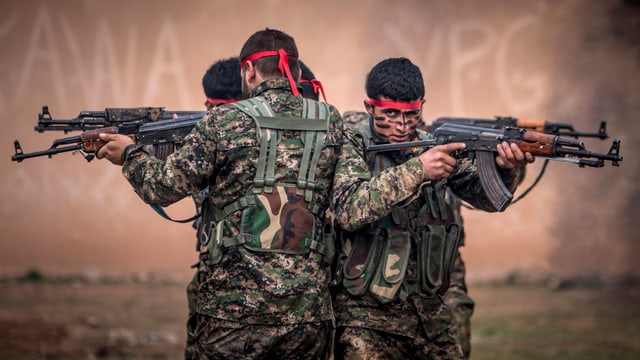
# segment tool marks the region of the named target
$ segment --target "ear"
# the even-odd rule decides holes
[[[297,82],[295,83],[299,83],[301,79],[301,75],[302,71],[300,67],[295,81]]]
[[[247,61],[244,65],[243,69],[245,73],[245,81],[247,81],[251,86],[252,84],[251,89],[255,85],[257,73],[257,71],[252,61]]]
[[[363,102],[365,109],[370,115],[373,115],[374,106],[370,103],[368,99],[364,99]]]

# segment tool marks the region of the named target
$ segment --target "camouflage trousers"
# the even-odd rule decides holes
[[[459,251],[454,262],[451,278],[450,286],[444,297],[444,301],[453,316],[453,323],[451,327],[454,333],[455,338],[462,348],[466,360],[469,358],[471,349],[471,330],[470,319],[473,313],[475,303],[468,295],[465,277],[466,272],[465,265]]]
[[[199,284],[197,270],[192,279],[188,284],[186,290],[187,299],[189,315],[193,314],[196,309],[196,298],[198,290]]]
[[[190,316],[187,326],[187,342],[185,352],[185,359],[211,360],[220,359],[329,359],[331,350],[331,340],[332,326],[330,321],[318,323],[308,323],[288,325],[250,325],[220,320],[195,313]]]
[[[402,360],[406,359],[457,360],[462,359],[462,353],[451,332],[445,331],[432,339],[428,339],[421,331],[413,338],[371,329],[356,327],[339,327],[336,334],[335,359],[356,360],[364,359],[373,360]]]

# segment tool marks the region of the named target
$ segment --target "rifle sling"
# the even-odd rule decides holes
[[[150,204],[150,207],[155,211],[161,216],[164,218],[173,222],[180,223],[186,223],[191,222],[200,217],[202,215],[198,213],[189,218],[177,220],[172,218],[165,212],[163,207],[157,204]]]

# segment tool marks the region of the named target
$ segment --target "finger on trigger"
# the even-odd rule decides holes
[[[466,148],[466,144],[462,142],[456,142],[452,143],[446,144],[444,146],[444,150],[448,153],[449,153],[460,150]]]

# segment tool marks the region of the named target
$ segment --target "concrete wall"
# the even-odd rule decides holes
[[[42,158],[11,162],[14,139],[20,139],[25,151],[42,150],[63,134],[36,134],[33,129],[42,105],[48,105],[54,118],[73,118],[82,110],[102,110],[107,107],[160,106],[176,110],[201,109],[204,101],[200,80],[207,67],[217,59],[238,54],[245,39],[257,30],[267,27],[283,30],[296,38],[302,58],[323,83],[329,100],[342,111],[362,109],[366,72],[382,58],[404,56],[421,66],[427,87],[426,121],[441,116],[491,117],[502,115],[572,123],[581,131],[595,131],[600,120],[607,120],[610,135],[622,139],[623,162],[621,168],[581,169],[572,164],[552,162],[535,190],[504,213],[495,215],[465,210],[468,242],[463,251],[471,278],[500,275],[514,269],[603,274],[637,271],[638,231],[638,128],[639,92],[638,6],[610,2],[564,1],[398,1],[393,6],[387,1],[194,1],[23,1],[2,2],[0,6],[0,190],[0,272],[18,272],[33,267],[49,272],[101,271],[105,272],[158,271],[189,275],[189,265],[195,262],[194,229],[165,221],[139,200],[116,167],[105,161],[86,162],[80,155],[61,154],[52,159]],[[188,198],[168,208],[173,217],[188,217],[194,210]],[[606,153],[610,142],[584,140],[590,149]],[[544,161],[538,160],[530,169],[523,188],[533,181]]]

